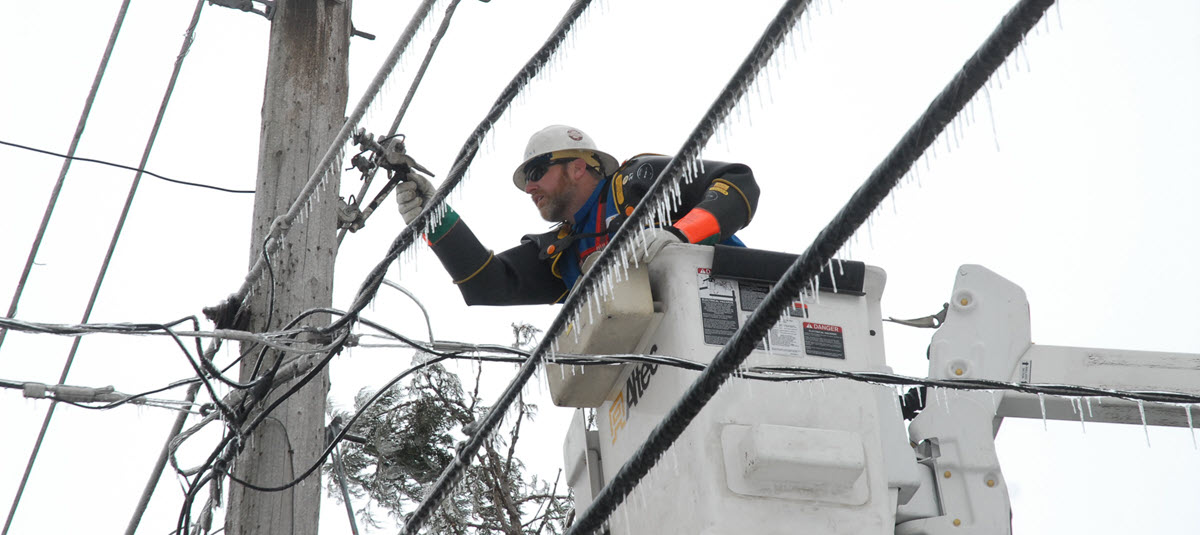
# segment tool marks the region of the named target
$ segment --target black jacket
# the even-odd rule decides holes
[[[549,232],[524,236],[520,245],[497,254],[484,247],[465,223],[459,218],[435,239],[431,239],[431,247],[460,290],[467,304],[503,305],[546,304],[562,301],[569,291],[555,262],[570,258],[582,264],[578,247],[573,244],[547,253],[548,245],[570,243],[571,226],[564,224]],[[693,243],[711,244],[726,241],[751,221],[757,205],[759,190],[750,168],[742,164],[704,161],[702,173],[691,182],[681,184],[681,204],[671,215],[675,233]],[[629,214],[669,162],[670,156],[640,155],[628,160],[604,182],[606,202],[620,214]],[[609,222],[608,233],[615,232],[621,219]]]

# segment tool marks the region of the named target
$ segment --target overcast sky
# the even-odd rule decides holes
[[[1034,343],[1200,353],[1195,267],[1200,257],[1200,152],[1200,4],[1166,0],[1140,3],[1068,1],[1049,16],[989,86],[990,99],[976,99],[960,140],[938,143],[915,182],[903,186],[859,235],[848,255],[888,271],[883,316],[914,317],[936,312],[948,298],[958,265],[980,263],[1023,287],[1030,301]],[[752,247],[798,253],[808,244],[1011,7],[1010,1],[847,1],[821,3],[767,76],[771,87],[747,98],[726,142],[708,146],[705,156],[751,164],[764,194],[756,218],[740,235]],[[498,251],[547,226],[508,179],[530,133],[553,122],[577,125],[620,160],[641,152],[675,153],[777,9],[778,2],[607,1],[594,6],[551,69],[528,89],[477,160],[452,204],[486,244]],[[1008,419],[996,440],[1013,501],[1015,533],[1195,533],[1200,458],[1187,429],[1151,428],[1149,448],[1142,427],[1087,424]],[[247,268],[252,197],[184,187],[146,177],[142,181],[91,321],[163,322],[194,314],[238,289]],[[254,188],[268,21],[254,15],[207,5],[147,168],[170,177],[241,189]],[[118,532],[124,528],[174,415],[164,410],[127,408],[101,413],[59,406],[11,532]],[[0,139],[65,153],[119,6],[119,0],[36,2],[0,0]],[[443,179],[457,151],[507,82],[546,37],[568,2],[541,0],[476,2],[464,0],[403,125],[410,154]],[[141,1],[132,4],[77,155],[137,165],[195,3]],[[17,315],[21,320],[78,323],[133,174],[79,162],[72,167]],[[8,304],[62,161],[1,145],[0,302]],[[508,344],[514,317],[545,327],[558,307],[467,308],[428,250],[390,275],[430,306],[437,338]],[[67,382],[137,392],[191,375],[186,362],[168,340],[113,336],[85,337]],[[404,27],[417,2],[356,1],[354,25],[378,39],[351,41],[351,108]],[[48,403],[0,390],[5,440],[0,443],[0,505],[7,513]],[[343,308],[403,224],[390,201],[339,252],[334,305]],[[72,341],[67,338],[11,333],[0,350],[0,379],[55,383]],[[357,349],[332,364],[334,404],[346,408],[359,388],[376,386],[408,365],[411,352]],[[524,435],[530,465],[553,478],[569,412],[542,398],[539,422]],[[436,25],[426,26],[364,126],[377,133],[386,131]],[[889,365],[901,374],[924,375],[930,331],[885,326]],[[426,331],[418,311],[402,294],[385,289],[364,315],[418,338]],[[176,481],[166,477],[142,525],[145,534],[172,530],[182,497]],[[328,532],[346,531],[344,512],[327,499],[321,522]],[[502,387],[515,369],[497,365],[486,370],[491,389]],[[358,191],[357,177],[346,174],[342,194]],[[211,435],[183,454],[196,460]]]

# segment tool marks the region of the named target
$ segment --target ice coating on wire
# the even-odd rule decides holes
[[[397,41],[353,110],[349,115],[317,165],[314,171],[285,214],[278,217],[271,224],[265,246],[270,253],[278,250],[285,240],[287,230],[308,206],[310,198],[342,159],[345,145],[349,142],[352,134],[376,98],[415,35],[422,21],[428,16],[434,5],[434,0],[424,0]],[[260,256],[249,271],[241,286],[231,297],[231,301],[243,301],[251,285],[262,276],[265,266]]]

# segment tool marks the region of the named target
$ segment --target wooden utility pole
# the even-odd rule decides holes
[[[349,2],[336,0],[277,0],[272,22],[262,116],[258,174],[253,221],[251,264],[260,256],[264,238],[273,220],[288,210],[344,122],[348,88],[347,62],[350,32]],[[336,207],[340,183],[336,169],[312,199],[309,211],[290,228],[285,246],[272,254],[270,265],[274,272],[274,305],[267,325],[271,284],[267,274],[250,297],[250,330],[257,332],[278,329],[306,309],[331,306],[336,240]],[[281,405],[252,434],[234,464],[234,473],[241,479],[260,486],[277,486],[289,481],[317,461],[326,444],[324,425],[329,376],[324,372]],[[280,492],[259,492],[231,482],[226,527],[227,534],[317,534],[321,487],[319,470],[291,489]],[[257,351],[241,362],[241,380],[249,381],[257,360]],[[304,320],[306,325],[328,325],[328,315],[313,315]],[[269,370],[278,354],[270,351],[260,370]]]

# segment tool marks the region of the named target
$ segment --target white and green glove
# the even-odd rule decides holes
[[[436,193],[436,189],[429,180],[417,173],[409,173],[408,179],[397,185],[395,195],[400,213],[406,224],[411,224],[421,212],[426,201]]]

